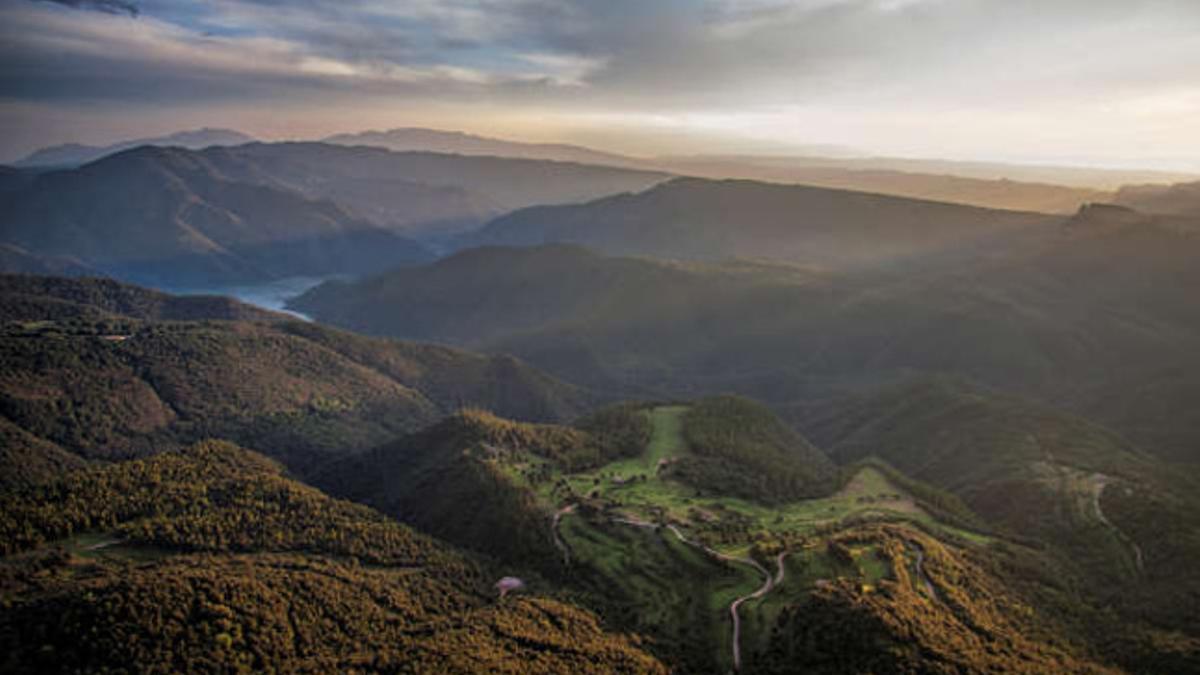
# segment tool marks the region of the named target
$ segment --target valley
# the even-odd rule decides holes
[[[594,616],[599,630],[637,636],[645,655],[682,672],[784,673],[907,670],[936,656],[949,669],[1043,672],[1050,663],[1072,663],[1073,672],[1106,672],[1107,664],[1145,664],[1144,640],[1172,646],[1154,658],[1172,668],[1188,663],[1192,643],[1159,627],[1186,624],[1193,578],[1176,563],[1193,548],[1184,535],[1152,539],[1153,527],[1187,528],[1194,502],[1150,458],[1114,434],[1068,414],[950,378],[921,378],[791,411],[795,426],[754,400],[729,395],[617,403],[506,357],[355,335],[215,297],[169,295],[108,281],[7,276],[1,300],[0,354],[11,367],[0,380],[6,475],[0,507],[11,529],[3,568],[23,581],[3,581],[4,601],[33,613],[78,591],[88,574],[179,575],[201,585],[196,565],[232,566],[284,582],[317,573],[313,550],[362,564],[370,579],[339,567],[345,583],[397,584],[422,564],[392,569],[385,549],[332,534],[346,527],[372,540],[403,523],[488,567],[478,586],[515,575],[535,598],[547,596]],[[261,501],[277,487],[191,486],[193,472],[222,465],[226,479],[259,474],[274,461],[203,444],[212,436],[236,439],[286,464],[290,489],[374,511],[300,512]],[[39,565],[56,570],[56,586],[30,586],[27,577]],[[1100,605],[1141,608],[1143,615],[1114,622]],[[122,630],[141,631],[146,618],[133,606]],[[1131,634],[1099,645],[1087,635]],[[116,603],[132,602],[124,591],[110,590]]]
[[[307,316],[287,308],[288,301],[325,282],[339,279],[340,277],[321,276],[319,277],[291,277],[250,285],[176,288],[166,288],[165,291],[176,295],[225,296],[258,308],[291,315],[298,319],[309,320]]]
[[[804,0],[548,1],[0,0],[0,675],[1200,675],[1200,39],[1200,0]]]

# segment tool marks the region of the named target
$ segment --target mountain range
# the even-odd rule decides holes
[[[1069,214],[1087,202],[1124,200],[1114,194],[1125,188],[1160,190],[1174,183],[1194,181],[1197,176],[1186,173],[878,157],[842,148],[814,145],[794,155],[711,155],[636,157],[563,143],[533,143],[499,139],[460,132],[413,127],[332,135],[319,141],[327,144],[381,148],[399,152],[424,152],[565,162],[718,179],[744,179],[837,188],[1001,209]],[[102,147],[67,145],[40,150],[16,165],[29,169],[78,166],[110,154],[142,145],[174,146],[196,149],[212,146],[233,146],[253,142],[253,138],[235,131],[204,129],[161,137],[130,140]],[[360,184],[357,193],[372,193]],[[409,204],[414,213],[421,211],[416,204]],[[454,199],[454,195],[443,195],[440,199]]]
[[[9,247],[5,270],[16,271],[63,268],[62,260],[119,278],[165,287],[229,285],[290,277],[359,274],[432,259],[431,250],[406,234],[427,236],[476,224],[495,214],[532,203],[570,201],[645,186],[662,179],[662,174],[534,161],[397,152],[316,144],[250,144],[232,148],[213,147],[198,151],[147,146],[108,156],[79,168],[44,172],[0,197],[0,241]]]
[[[293,305],[321,320],[354,330],[513,353],[569,381],[632,395],[669,396],[733,390],[771,403],[783,411],[830,390],[886,381],[913,372],[949,372],[1099,418],[1164,456],[1191,460],[1200,431],[1187,414],[1163,414],[1163,400],[1186,401],[1200,375],[1195,358],[1200,322],[1190,290],[1195,286],[1198,222],[1143,214],[1120,207],[1092,206],[1057,222],[1018,214],[982,212],[983,225],[973,230],[963,221],[965,243],[955,247],[931,235],[931,251],[919,252],[922,240],[905,228],[890,251],[886,235],[870,241],[871,263],[860,260],[864,238],[856,228],[832,228],[810,245],[802,234],[789,251],[782,226],[769,229],[771,246],[753,238],[757,228],[742,228],[719,242],[778,256],[795,252],[807,265],[768,261],[681,263],[677,261],[607,256],[570,246],[476,248],[428,265],[399,270],[355,283],[328,283],[298,298]],[[703,227],[706,220],[643,216],[636,197],[623,218],[586,220],[594,206],[574,207],[578,220],[545,218],[544,223],[568,223],[582,238],[640,254],[690,255],[708,244],[704,238],[661,237],[626,222]],[[792,220],[792,207],[766,215],[760,185],[713,184],[719,194],[746,187],[748,203],[758,203],[760,222]],[[914,218],[911,223],[937,231],[936,221]],[[807,256],[843,248],[851,255]],[[867,226],[866,232],[889,232],[883,224]]]
[[[396,128],[388,130],[338,134],[325,138],[321,142],[340,145],[380,147],[398,152],[422,152],[531,159],[642,169],[649,168],[646,162],[633,158],[574,145],[559,143],[529,143],[504,140],[460,132],[418,128]]]
[[[1139,210],[1152,213],[1200,218],[1200,182],[1186,182],[1167,185],[1127,185],[1117,192],[1113,202]]]
[[[178,147],[192,149],[200,149],[212,146],[232,146],[252,142],[254,138],[238,131],[227,129],[205,128],[178,132],[162,136],[133,139],[102,146],[98,146],[70,143],[40,149],[15,163],[21,168],[68,168],[82,165],[122,151],[142,146]]]
[[[564,383],[512,358],[354,335],[213,297],[177,297],[109,281],[13,276],[0,278],[4,373],[0,400],[6,481],[0,487],[0,525],[9,532],[0,587],[6,607],[0,637],[14,672],[92,668],[127,658],[199,668],[293,664],[298,671],[421,663],[438,670],[653,672],[663,666],[710,673],[739,665],[744,672],[895,670],[1042,672],[1187,672],[1196,662],[1195,597],[1193,468],[1166,460],[1089,420],[994,388],[944,376],[826,379],[820,395],[773,399],[780,416],[746,398],[723,396],[611,404],[620,381],[605,395]],[[619,311],[641,323],[676,301],[681,334],[719,338],[722,322],[690,323],[689,307],[731,307],[799,288],[806,302],[832,293],[830,273],[766,263],[689,263],[604,257],[572,246],[468,251],[434,265],[444,277],[416,284],[430,270],[410,267],[405,284],[381,276],[380,287],[422,294],[443,286],[447,317],[434,324],[407,308],[384,311],[441,334],[480,286],[455,287],[456,275],[501,282],[507,269],[528,276],[495,287],[457,320],[487,330],[503,317],[506,340],[557,314],[596,322],[580,335],[603,341]],[[1159,227],[1121,210],[1094,209],[1064,223],[1068,239]],[[647,334],[612,353],[634,367],[656,341],[679,349],[684,340]],[[704,373],[719,361],[691,353],[691,392],[726,387]],[[519,287],[531,301],[513,317],[491,306]],[[100,620],[112,639],[83,643],[69,637]],[[486,598],[497,578],[525,587],[512,598]],[[763,597],[747,599],[769,569]],[[730,641],[730,611],[742,622]],[[163,615],[161,607],[197,609]]]
[[[312,200],[292,191],[234,179],[197,152],[173,148],[143,147],[114,155],[77,169],[41,173],[29,188],[9,196],[0,207],[0,239],[43,257],[71,257],[112,276],[160,285],[259,281],[288,276],[348,273],[431,259],[422,246],[351,214],[333,202]]]
[[[907,173],[916,164],[869,171],[853,156],[822,167],[787,158],[720,158],[711,171],[753,170],[761,180],[689,177],[573,147],[520,144],[405,128],[314,142],[126,148],[77,167],[0,170],[0,269],[22,272],[0,275],[0,672],[111,672],[892,673],[1193,673],[1200,670],[1200,497],[1200,426],[1192,409],[1200,393],[1200,221],[1191,205],[1194,185],[1071,188]],[[335,276],[290,301],[305,319],[214,295],[171,295],[103,275],[165,287]],[[835,187],[785,183],[804,172]]]
[[[773,259],[822,267],[881,264],[978,243],[1048,222],[1043,214],[1000,211],[851,191],[749,181],[678,178],[640,193],[616,195],[580,205],[530,207],[497,219],[463,240],[464,245],[530,246],[551,243],[573,243],[616,255],[643,255],[681,259],[720,260],[728,257]]]

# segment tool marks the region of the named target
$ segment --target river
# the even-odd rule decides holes
[[[287,301],[328,280],[345,278],[340,276],[326,276],[324,277],[290,277],[257,284],[202,287],[170,288],[162,288],[167,292],[179,295],[220,295],[232,297],[245,303],[269,310],[286,313],[307,321],[312,319],[308,315],[284,308]]]

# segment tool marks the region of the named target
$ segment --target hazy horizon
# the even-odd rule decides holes
[[[119,0],[12,0],[0,7],[3,64],[0,68],[0,159],[11,162],[38,148],[68,142],[100,144],[206,126],[233,128],[265,140],[310,139],[367,129],[427,127],[522,141],[571,143],[636,156],[671,154],[811,154],[808,146],[845,146],[863,155],[1190,171],[1200,171],[1200,90],[1193,75],[1200,66],[1200,6],[1183,0],[1020,2],[969,0],[727,0],[607,3],[473,0],[407,3],[239,0],[216,3]]]

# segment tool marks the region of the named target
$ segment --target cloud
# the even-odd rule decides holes
[[[573,117],[596,125],[606,120],[645,121],[651,130],[686,124],[699,131],[902,149],[935,148],[946,139],[964,148],[976,136],[1007,148],[1022,134],[1074,146],[1113,142],[1151,124],[1157,139],[1175,135],[1181,151],[1200,152],[1200,132],[1180,121],[1196,111],[1194,73],[1200,71],[1200,4],[1190,0],[653,0],[221,0],[46,0],[0,5],[0,104],[93,105],[100,101],[131,106],[266,104],[299,112],[304,105],[423,107],[441,104],[508,109],[510,116]],[[52,4],[103,10],[87,12],[58,12]],[[142,10],[136,23],[121,15]]]
[[[36,0],[43,2],[49,2],[78,9],[87,9],[116,14],[125,14],[136,17],[140,11],[136,3],[126,0]]]

